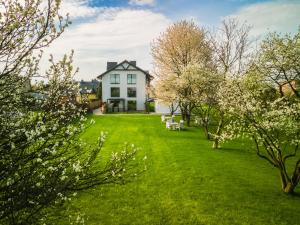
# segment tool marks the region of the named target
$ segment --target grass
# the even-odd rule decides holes
[[[212,143],[206,140],[203,133],[199,128],[191,127],[184,131],[168,131],[160,121],[160,117],[153,115],[106,115],[104,116],[94,116],[96,123],[84,133],[83,138],[89,142],[95,141],[101,130],[108,131],[108,137],[103,150],[104,155],[110,154],[111,151],[121,150],[124,142],[134,143],[143,150],[139,153],[147,156],[148,169],[146,173],[125,185],[106,185],[80,194],[73,202],[88,219],[87,224],[122,224],[138,225],[149,224],[154,225],[159,224],[163,225],[172,224],[228,224],[283,225],[300,224],[299,216],[300,198],[288,196],[281,192],[279,179],[276,169],[257,157],[251,149],[250,144],[236,141],[226,144],[222,150],[211,150]]]

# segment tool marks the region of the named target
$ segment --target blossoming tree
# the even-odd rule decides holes
[[[262,43],[259,56],[258,62],[258,66],[259,72],[263,74],[268,81],[273,84],[275,83],[282,97],[288,92],[292,95],[294,95],[299,98],[300,96],[299,90],[300,76],[300,62],[299,58],[300,32],[300,26],[298,32],[293,36],[288,34],[282,37],[277,33],[271,33]]]
[[[282,37],[272,34],[263,41],[259,53],[258,60],[252,63],[248,70],[243,77],[229,80],[222,87],[224,94],[220,98],[220,105],[222,109],[227,111],[232,118],[226,127],[222,136],[224,139],[233,138],[241,135],[245,135],[253,140],[255,144],[257,155],[266,160],[273,166],[278,169],[279,173],[283,192],[292,194],[299,183],[300,179],[300,157],[297,155],[300,142],[300,99],[298,96],[297,90],[290,87],[294,95],[285,94],[282,90],[282,84],[299,79],[299,72],[297,68],[297,60],[300,56],[299,33],[292,37],[288,36]]]
[[[39,63],[43,53],[39,51],[60,36],[69,23],[68,18],[64,19],[58,14],[60,2],[59,0],[27,0],[23,1],[11,0],[0,1],[0,134],[0,224],[38,224],[47,214],[50,207],[56,207],[68,200],[79,191],[107,183],[116,182],[122,182],[132,175],[131,171],[134,167],[128,166],[136,151],[135,147],[126,147],[122,152],[113,154],[110,160],[106,161],[106,166],[95,166],[100,161],[96,160],[105,139],[105,133],[99,134],[98,143],[91,147],[80,140],[80,133],[90,124],[85,121],[85,110],[76,104],[75,98],[78,88],[73,79],[76,72],[72,65],[72,55],[63,57],[58,63],[50,57],[50,68],[44,73],[39,72]],[[34,77],[38,77],[41,81],[36,84],[34,93],[30,87],[30,80]]]
[[[287,193],[292,193],[299,182],[300,178],[300,159],[296,160],[294,166],[292,166],[293,160],[288,163],[288,159],[298,156],[297,155],[300,139],[300,103],[298,99],[291,100],[287,97],[279,97],[276,92],[261,81],[257,75],[251,78],[248,77],[243,80],[227,82],[227,85],[222,87],[227,89],[227,95],[222,98],[222,107],[228,111],[232,117],[233,117],[225,128],[222,137],[228,139],[239,137],[243,135],[253,140],[255,144],[257,155],[266,160],[272,165],[278,169],[280,176],[283,191]],[[291,173],[289,167],[293,168]]]
[[[215,114],[215,108],[218,102],[217,95],[222,80],[216,69],[215,65],[211,62],[212,63],[204,65],[198,64],[195,65],[189,64],[183,72],[181,77],[176,81],[178,93],[179,98],[183,101],[189,102],[193,104],[193,113],[196,117],[198,124],[203,127],[206,138],[210,140],[210,132],[209,127],[213,114]],[[188,94],[186,94],[188,90]]]
[[[180,81],[180,79],[187,66],[193,64],[200,64],[202,65],[210,62],[210,55],[211,53],[210,48],[206,40],[206,34],[204,30],[199,28],[194,22],[183,20],[170,26],[160,37],[155,40],[152,46],[152,54],[156,71],[157,79],[157,89],[156,96],[160,99],[160,95],[165,100],[168,94],[171,100],[177,99],[179,101],[175,104],[179,104],[183,119],[186,119],[188,126],[190,122],[191,113],[194,107],[193,102],[188,101],[190,94],[189,87],[181,85],[179,91],[179,87],[176,81]]]
[[[224,83],[226,83],[226,80],[235,77],[239,76],[245,71],[247,63],[249,59],[249,47],[250,43],[248,38],[250,27],[246,24],[240,24],[238,20],[233,18],[228,18],[230,19],[223,20],[221,25],[215,32],[211,32],[210,44],[212,49],[213,55],[213,59],[217,67],[218,74],[222,77]],[[226,111],[222,111],[222,107],[219,107],[216,103],[215,108],[218,113],[219,120],[218,125],[216,131],[211,134],[214,138],[213,148],[219,148],[223,129],[227,121],[226,116],[227,118]],[[227,93],[219,93],[220,96]]]

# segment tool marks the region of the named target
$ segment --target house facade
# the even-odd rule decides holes
[[[143,70],[136,65],[136,61],[128,61],[126,60],[120,63],[114,62],[107,62],[107,70],[97,77],[102,81],[102,101],[106,103],[107,110],[110,112],[135,111],[145,111],[145,103],[148,98],[147,92],[147,88],[150,84],[152,77],[148,71]]]

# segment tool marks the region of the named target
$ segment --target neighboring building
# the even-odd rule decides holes
[[[114,62],[107,62],[107,71],[98,76],[102,83],[102,100],[107,103],[107,107],[108,111],[112,112],[127,111],[145,111],[145,104],[148,98],[147,92],[147,88],[149,85],[152,78],[148,71],[143,70],[136,66],[136,61],[128,61],[126,60],[120,63]]]
[[[282,91],[284,95],[291,96],[295,94],[293,90],[292,91],[292,87],[298,94],[300,91],[300,81],[299,79],[297,80],[293,80],[289,82],[284,83],[281,87],[281,91]]]
[[[77,97],[77,101],[80,102],[81,102],[81,99],[84,98],[88,99],[89,101],[93,101],[98,99],[97,92],[98,88],[100,87],[100,83],[98,80],[94,79],[91,81],[85,81],[81,80],[79,83],[80,95],[78,96]]]

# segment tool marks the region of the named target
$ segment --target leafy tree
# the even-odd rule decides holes
[[[293,36],[289,35],[281,36],[277,33],[273,33],[269,34],[267,38],[263,41],[259,53],[258,68],[260,73],[264,75],[267,81],[273,86],[277,86],[281,96],[285,96],[284,90],[285,86],[292,94],[299,98],[300,97],[300,93],[296,86],[299,85],[300,79],[300,27],[298,33]]]
[[[276,90],[269,87],[267,83],[263,81],[261,75],[255,70],[247,73],[246,77],[229,81],[221,88],[226,89],[226,94],[221,99],[221,104],[224,110],[228,111],[232,117],[230,121],[225,127],[222,137],[228,139],[239,137],[242,135],[252,139],[254,141],[257,155],[266,160],[273,166],[277,168],[279,172],[281,181],[282,189],[285,193],[293,193],[295,188],[298,184],[300,179],[300,160],[297,156],[297,152],[299,147],[300,137],[300,104],[299,99],[290,99],[288,96],[280,97],[279,93],[276,94]],[[287,159],[297,157],[296,161]],[[291,166],[294,161],[294,166]]]
[[[198,121],[203,128],[206,138],[209,139],[211,138],[209,127],[212,120],[212,117],[215,113],[215,109],[218,103],[218,91],[222,82],[222,78],[217,72],[216,68],[212,67],[202,67],[198,65],[189,65],[183,74],[181,81],[182,82],[178,82],[180,87],[182,85],[190,90],[190,93],[188,101],[193,102],[194,106],[193,112],[197,117]]]
[[[194,106],[193,102],[188,101],[190,93],[189,88],[181,86],[181,90],[176,89],[177,85],[173,81],[176,77],[176,81],[180,79],[187,66],[193,64],[198,64],[205,65],[210,63],[210,57],[211,53],[210,48],[206,40],[206,35],[204,30],[197,27],[195,23],[193,22],[183,20],[170,26],[160,37],[156,39],[152,46],[152,53],[156,70],[157,79],[157,88],[156,97],[164,99],[169,99],[169,101],[178,101],[181,111],[183,119],[186,119],[188,126],[190,123],[190,118],[192,110]]]
[[[250,27],[246,24],[240,24],[236,19],[230,18],[226,20],[223,20],[221,25],[215,33],[211,32],[210,44],[213,51],[213,59],[217,66],[217,71],[222,77],[225,84],[226,80],[235,77],[241,76],[246,69],[247,69],[248,61],[250,57],[249,50],[250,43],[248,38]],[[222,111],[222,107],[218,107],[216,104],[215,109],[217,110],[219,119],[218,126],[216,130],[213,134],[214,140],[213,148],[219,148],[223,129],[226,122],[226,111]],[[219,97],[220,96],[227,93],[219,93]]]
[[[273,166],[278,169],[280,177],[282,190],[286,193],[292,194],[299,183],[300,179],[300,157],[297,155],[300,141],[300,100],[298,91],[294,86],[293,82],[299,80],[299,64],[300,52],[299,37],[300,31],[293,37],[289,35],[281,36],[276,33],[271,33],[262,42],[258,54],[258,58],[251,63],[251,65],[244,75],[238,78],[228,80],[221,88],[220,105],[223,111],[227,111],[231,117],[230,121],[225,127],[225,129],[221,136],[224,140],[238,137],[242,135],[249,137],[254,141],[257,155],[268,162]],[[293,94],[292,97],[283,90],[287,86]]]
[[[34,224],[43,223],[42,219],[50,213],[49,209],[58,207],[73,196],[76,192],[103,184],[114,182],[122,182],[131,176],[131,167],[126,166],[135,154],[136,148],[126,147],[121,153],[114,153],[104,166],[95,165],[100,162],[96,160],[105,139],[105,134],[100,135],[97,143],[94,147],[90,147],[80,140],[80,133],[89,125],[85,120],[85,112],[75,101],[75,96],[78,92],[78,87],[72,79],[76,72],[72,65],[72,55],[64,57],[56,63],[50,56],[50,67],[43,75],[39,71],[39,64],[42,54],[39,50],[47,46],[59,36],[69,24],[68,18],[64,19],[58,14],[60,0],[48,0],[46,5],[43,0],[26,0],[21,2],[16,0],[0,1],[0,56],[1,60],[0,65],[0,224]],[[30,89],[30,81],[34,76],[43,81],[36,83],[34,92]]]
[[[159,80],[156,84],[151,87],[151,91],[152,95],[153,96],[159,99],[159,101],[164,103],[169,106],[169,109],[172,116],[175,113],[179,106],[178,104],[179,100],[178,95],[177,97],[173,84],[174,86],[174,80],[172,76],[167,76],[169,77],[161,78]]]
[[[98,99],[102,101],[102,82],[100,82],[98,88],[97,86],[97,90],[96,95]]]

